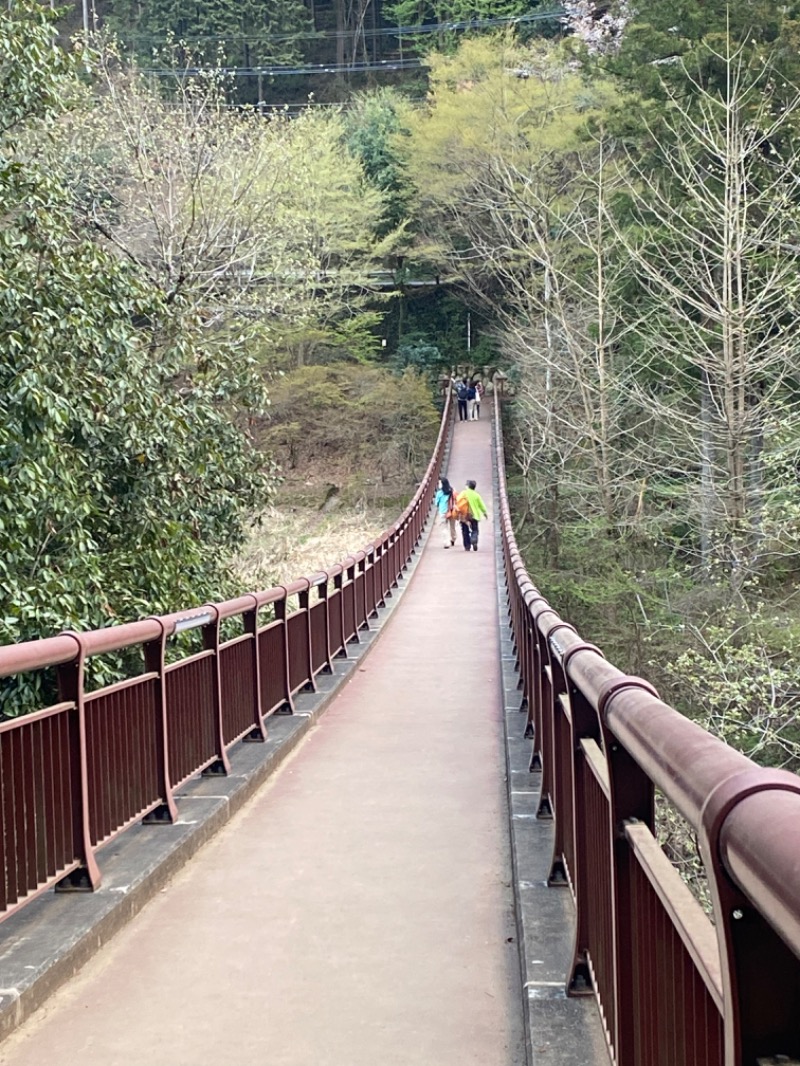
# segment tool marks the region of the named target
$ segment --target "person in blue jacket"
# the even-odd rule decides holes
[[[463,421],[468,419],[468,396],[469,386],[466,376],[463,379],[454,383],[453,388],[457,397],[459,420]]]
[[[454,547],[456,537],[456,517],[450,514],[455,501],[455,495],[449,480],[445,476],[439,478],[439,486],[434,498],[434,502],[440,516],[444,535],[444,548]]]

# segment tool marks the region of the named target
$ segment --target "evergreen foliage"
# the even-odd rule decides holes
[[[0,149],[0,352],[0,583],[3,587],[0,639],[7,642],[47,636],[60,629],[97,627],[221,595],[229,586],[225,557],[241,541],[243,520],[269,492],[269,463],[253,451],[233,412],[260,407],[265,401],[256,366],[242,353],[219,345],[210,360],[199,339],[199,323],[150,283],[133,264],[103,250],[79,231],[58,174],[45,173],[16,150],[27,120],[50,117],[72,90],[67,59],[56,46],[50,17],[40,5],[19,1],[9,6],[0,20],[0,52],[18,59],[0,66],[0,123],[6,131]],[[16,713],[36,697],[36,685],[2,688],[3,710]]]
[[[248,67],[283,65],[298,61],[302,52],[302,41],[310,35],[312,27],[308,12],[301,0],[272,0],[256,3],[251,0],[232,3],[227,0],[205,0],[189,3],[184,0],[150,0],[145,5],[135,0],[111,0],[108,11],[107,25],[122,37],[142,61],[171,68],[177,57],[169,51],[164,52],[165,44],[173,39],[186,43],[189,49],[189,64],[221,61],[226,64]]]
[[[356,95],[344,118],[344,137],[349,150],[362,164],[366,179],[384,194],[384,212],[377,232],[381,237],[401,226],[408,218],[411,185],[407,172],[407,166],[400,148],[401,139],[407,136],[408,106],[400,95],[390,89],[379,89]]]
[[[797,340],[798,108],[796,76],[797,7],[765,3],[604,4],[615,30],[600,48],[587,4],[570,4],[576,36],[558,46],[523,46],[508,37],[465,41],[455,54],[430,56],[431,108],[412,117],[408,147],[415,184],[416,248],[495,318],[498,343],[517,391],[510,430],[521,534],[537,584],[623,667],[652,676],[670,699],[765,761],[794,765],[800,757],[798,738],[789,723],[796,710],[796,670],[779,627],[793,625],[794,581],[800,558],[796,453],[800,438]],[[713,714],[696,702],[703,691],[713,693]],[[746,673],[732,669],[737,654],[750,665]]]
[[[439,417],[431,400],[430,382],[414,368],[408,368],[399,376],[382,367],[366,367],[338,362],[327,366],[305,366],[283,376],[273,387],[270,423],[264,434],[269,445],[285,455],[290,469],[305,462],[332,468],[346,455],[352,472],[361,471],[364,480],[398,483],[398,474],[410,468],[414,478],[419,479],[423,474],[436,438]]]
[[[455,31],[457,25],[461,30],[464,25],[475,21],[499,18],[510,18],[528,13],[532,10],[545,5],[527,0],[392,0],[384,6],[384,17],[391,24],[401,26],[434,25],[438,27],[438,33],[423,40],[419,46],[422,50],[430,52],[433,47],[441,51],[453,51],[461,35]]]

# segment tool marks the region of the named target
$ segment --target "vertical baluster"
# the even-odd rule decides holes
[[[369,616],[381,601],[381,594],[378,588],[379,578],[373,584],[375,591],[375,603],[371,605],[367,585],[368,564],[372,567],[374,578],[379,572],[376,568],[376,552],[374,547],[370,546],[366,551],[358,553],[362,555],[357,564],[357,586],[356,595],[360,600],[360,608],[357,612],[356,627],[370,630]],[[359,626],[358,619],[359,614],[362,620]]]
[[[652,686],[638,677],[622,676],[601,687],[598,693],[597,710],[609,774],[610,808],[609,836],[612,853],[612,890],[615,1024],[613,1042],[616,1066],[640,1066],[636,1061],[635,1035],[643,1007],[634,977],[638,969],[634,959],[636,940],[634,933],[636,917],[634,891],[637,862],[624,833],[625,822],[632,819],[641,822],[654,833],[654,786],[647,775],[604,725],[607,706],[616,694],[626,688],[638,688],[658,696]]]
[[[325,647],[326,661],[322,671],[328,674],[333,673],[333,656],[331,642],[330,613],[331,609],[329,593],[329,585],[330,579],[329,574],[325,571],[325,580],[318,585],[318,596],[320,601],[324,604],[323,609],[323,613],[325,621]]]
[[[288,612],[288,596],[286,588],[282,586],[283,594],[282,598],[276,601],[274,605],[276,619],[281,624],[285,673],[284,702],[275,713],[281,715],[287,715],[294,714],[295,707],[291,689],[290,654],[287,616]]]
[[[166,627],[161,619],[155,619],[160,624],[161,634],[158,639],[145,643],[143,647],[145,668],[147,673],[156,673],[153,721],[149,732],[153,739],[155,748],[155,762],[157,778],[157,789],[162,801],[160,806],[143,820],[148,823],[164,823],[171,824],[178,820],[178,813],[173,794],[169,764],[169,740],[167,690],[165,672],[165,654],[167,635]]]
[[[336,654],[340,658],[347,660],[349,658],[347,650],[347,638],[345,622],[345,611],[344,584],[346,575],[344,569],[340,569],[334,576],[334,580],[335,594],[338,600],[338,607],[341,624],[341,645]]]
[[[72,841],[75,855],[80,865],[57,884],[56,889],[60,891],[92,891],[100,885],[101,877],[96,861],[90,833],[89,792],[87,758],[86,723],[84,700],[84,683],[85,649],[83,639],[78,633],[66,632],[62,636],[71,636],[75,641],[77,646],[75,659],[59,666],[57,673],[60,700],[74,704],[74,709],[69,712],[70,734],[70,761],[69,772],[72,820]]]
[[[740,1066],[744,1063],[786,1063],[790,1066],[800,1057],[800,1028],[797,1021],[800,1004],[800,961],[766,919],[732,881],[723,863],[723,844],[726,821],[738,804],[759,793],[800,792],[800,783],[795,775],[785,771],[754,768],[731,775],[708,795],[701,814],[700,845],[712,895],[721,962],[724,1004],[724,1066]]]
[[[551,798],[554,818],[554,835],[553,854],[548,884],[553,885],[567,884],[567,870],[565,859],[567,853],[567,835],[573,832],[567,817],[568,811],[567,795],[572,792],[572,781],[565,779],[565,766],[572,766],[571,760],[565,760],[565,731],[562,727],[565,716],[561,703],[562,698],[568,699],[567,686],[557,642],[558,631],[576,632],[573,627],[559,620],[548,626],[545,635],[550,653],[551,686],[550,717],[552,784]]]
[[[590,993],[593,987],[587,959],[592,947],[589,938],[589,893],[597,893],[590,862],[590,850],[595,842],[590,839],[593,829],[592,811],[588,810],[582,740],[592,740],[599,744],[602,737],[596,712],[569,676],[569,662],[577,652],[590,650],[602,658],[602,654],[596,646],[583,642],[571,646],[564,655],[561,666],[566,683],[571,710],[570,741],[572,765],[572,826],[566,829],[573,834],[572,850],[573,860],[572,877],[576,911],[576,921],[573,960],[567,986],[571,995]]]
[[[261,694],[261,676],[260,659],[258,643],[258,600],[256,596],[251,594],[248,598],[252,600],[252,606],[243,613],[243,628],[250,638],[248,645],[250,651],[251,665],[251,700],[253,720],[253,728],[244,739],[249,742],[261,742],[267,740],[267,732],[263,716]]]
[[[353,605],[353,632],[352,639],[354,644],[361,644],[361,636],[358,635],[358,612],[356,606],[356,598],[355,574],[356,562],[352,557],[346,561],[349,586],[348,591],[348,597]]]
[[[399,552],[399,525],[394,525],[389,534],[389,563],[391,583],[391,588],[397,588],[402,574],[402,567]]]
[[[222,694],[220,660],[220,620],[218,608],[212,604],[206,604],[202,609],[213,615],[213,621],[201,627],[203,649],[213,651],[212,661],[212,710],[216,760],[202,772],[206,776],[223,776],[230,773],[230,765],[225,745],[222,706]]]
[[[305,624],[304,629],[307,649],[308,677],[303,685],[303,691],[310,692],[317,692],[317,686],[314,678],[312,636],[311,631],[310,591],[311,587],[310,582],[306,581],[306,588],[298,592],[300,610],[305,613]]]

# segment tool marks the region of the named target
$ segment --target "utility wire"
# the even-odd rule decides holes
[[[221,74],[236,77],[310,76],[324,74],[354,73],[419,69],[424,65],[423,60],[415,57],[335,64],[303,64],[295,66],[227,66],[215,68]],[[445,23],[429,26],[409,26],[377,31],[376,35],[403,37],[419,34],[435,34],[487,28],[500,25],[511,25],[549,20],[560,15],[564,9],[554,9],[553,11],[490,19],[477,19]],[[206,68],[188,67],[183,69],[157,68],[143,68],[143,73],[158,77],[186,77],[197,76]],[[232,40],[228,38],[205,38],[211,40]],[[254,38],[232,38],[252,42]],[[316,38],[321,35],[309,35]]]
[[[365,29],[359,34],[360,38],[391,36],[403,37],[482,28],[550,20],[561,17],[565,10],[559,7],[545,12],[539,12],[523,15],[456,21],[432,25],[414,25]],[[313,31],[293,33],[247,35],[243,34],[182,36],[179,41],[186,44],[215,42],[240,43],[251,43],[314,40],[322,41],[353,37],[352,31],[336,30],[332,31]],[[163,38],[156,35],[133,32],[122,37],[126,42],[139,41],[160,42]]]
[[[406,70],[421,68],[424,63],[419,59],[398,59],[373,62],[358,62],[350,64],[326,64],[291,67],[270,66],[256,67],[214,67],[215,72],[223,75],[237,77],[307,76],[322,74],[355,73],[382,70]],[[186,67],[179,70],[169,69],[143,69],[144,74],[159,77],[196,77],[206,72],[209,68],[195,67]]]

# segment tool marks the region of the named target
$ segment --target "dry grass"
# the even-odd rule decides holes
[[[251,590],[263,589],[326,569],[364,547],[396,520],[396,512],[362,508],[323,514],[317,509],[297,507],[291,509],[274,507],[267,510],[260,525],[251,529],[248,541],[233,564],[244,586]]]

